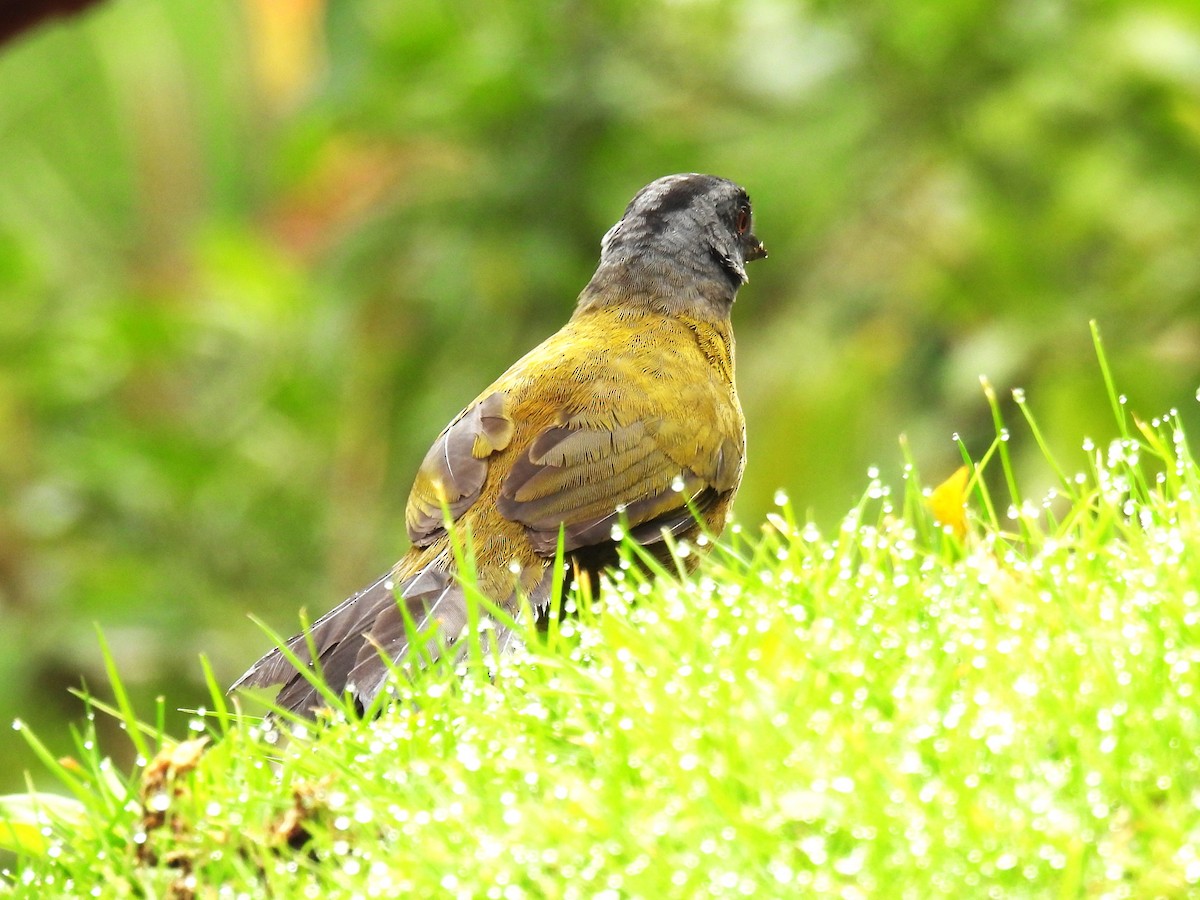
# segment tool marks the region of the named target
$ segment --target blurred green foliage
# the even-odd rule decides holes
[[[289,632],[301,606],[317,614],[373,578],[404,550],[402,509],[416,464],[439,429],[478,389],[565,320],[597,257],[599,239],[638,187],[669,171],[712,171],[747,185],[771,259],[755,266],[734,315],[751,454],[738,514],[753,524],[781,486],[819,521],[834,521],[860,493],[869,464],[896,473],[902,432],[930,483],[956,467],[955,432],[980,452],[992,436],[977,377],[985,372],[1000,389],[1023,386],[1052,444],[1068,463],[1082,461],[1081,438],[1112,433],[1086,322],[1098,318],[1130,408],[1148,417],[1176,405],[1195,423],[1200,363],[1200,8],[1189,2],[824,3],[609,0],[536,4],[467,2],[111,0],[94,14],[42,30],[0,51],[0,631],[0,721],[20,715],[45,736],[80,710],[65,688],[103,680],[93,622],[105,629],[129,686],[143,701],[165,691],[172,707],[201,702],[199,652],[231,680],[267,646],[248,611]],[[0,790],[18,789],[28,756],[15,734],[0,730]],[[1033,483],[1050,478],[1028,436],[1015,434],[1011,449]]]

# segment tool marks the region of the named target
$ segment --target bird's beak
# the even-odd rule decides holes
[[[761,241],[751,234],[746,237],[746,243],[745,260],[748,262],[767,258],[768,254],[764,245]]]

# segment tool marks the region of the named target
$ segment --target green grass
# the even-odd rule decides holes
[[[141,727],[118,690],[118,715],[139,747],[143,765],[131,773],[114,772],[84,722],[74,762],[39,753],[70,799],[10,798],[0,841],[22,851],[4,875],[12,894],[25,896],[610,897],[1180,897],[1200,892],[1200,531],[1200,474],[1175,415],[1145,425],[1132,420],[1113,391],[1121,437],[1090,452],[1090,465],[1078,475],[1046,462],[1061,483],[1044,502],[1022,497],[1005,452],[1006,427],[982,463],[999,469],[1015,504],[971,480],[969,530],[961,539],[932,522],[914,470],[896,493],[875,481],[835,534],[795,520],[784,499],[759,532],[732,529],[691,578],[648,581],[633,566],[617,572],[600,598],[511,660],[431,668],[379,721],[350,721],[341,716],[287,738],[226,706],[215,683],[211,710],[193,723],[208,744],[175,746],[156,726]],[[1040,439],[1022,401],[1021,438]]]

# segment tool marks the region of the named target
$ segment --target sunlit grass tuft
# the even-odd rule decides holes
[[[579,616],[526,639],[526,652],[507,660],[471,657],[461,666],[431,665],[377,721],[358,721],[346,707],[316,728],[238,715],[209,673],[213,696],[184,742],[138,723],[118,686],[114,711],[92,701],[72,760],[56,760],[28,733],[31,746],[67,798],[9,797],[0,842],[21,853],[4,878],[21,895],[634,897],[771,896],[1180,897],[1200,890],[1200,572],[1199,473],[1176,414],[1141,423],[1113,395],[1121,435],[1107,447],[1090,445],[1087,470],[1069,474],[1048,459],[1059,483],[1046,499],[1022,496],[1004,448],[1010,432],[1041,439],[1024,397],[1016,398],[1025,422],[1008,425],[987,388],[996,418],[997,444],[935,498],[911,465],[898,492],[873,477],[862,500],[831,534],[797,518],[784,497],[760,530],[732,529],[692,576],[648,578],[637,564],[620,567],[594,602],[568,595]],[[113,772],[91,729],[94,714],[116,714],[143,755],[133,773]],[[996,464],[1011,496],[992,496],[980,470]]]

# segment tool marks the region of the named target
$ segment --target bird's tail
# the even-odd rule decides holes
[[[307,678],[278,647],[265,655],[232,685],[230,692],[243,688],[282,685],[274,701],[280,708],[307,715],[328,704],[311,679],[315,674],[334,695],[350,694],[360,709],[368,708],[385,686],[392,666],[411,656],[414,638],[423,641],[422,658],[433,659],[458,644],[457,656],[469,645],[461,641],[469,622],[468,593],[454,571],[453,555],[446,548],[412,575],[398,580],[392,572],[351,597],[284,644],[292,656],[310,669]],[[479,620],[489,622],[487,633],[480,638],[488,652],[493,645],[500,653],[514,649],[517,640],[511,622],[520,616],[523,595],[536,616],[549,607],[553,566],[548,563],[543,570],[520,580],[531,586],[523,592],[517,582],[511,594],[496,604],[508,617],[503,622],[481,608]]]

